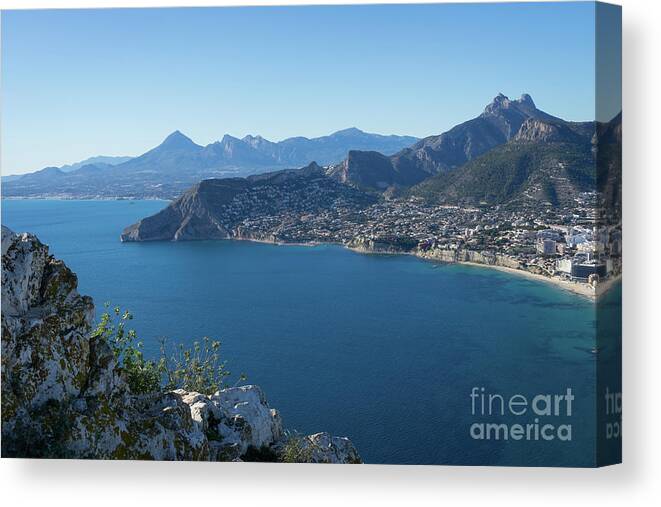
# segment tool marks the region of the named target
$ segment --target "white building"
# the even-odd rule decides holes
[[[556,271],[570,275],[572,270],[572,260],[570,259],[558,259],[556,262]]]

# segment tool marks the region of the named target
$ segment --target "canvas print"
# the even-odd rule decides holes
[[[296,463],[539,466],[597,467],[621,461],[621,335],[622,207],[621,8],[596,2],[120,9],[5,10],[2,15],[2,457]]]

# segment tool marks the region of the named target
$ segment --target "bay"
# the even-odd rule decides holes
[[[80,292],[94,297],[98,314],[106,300],[134,313],[134,324],[148,355],[157,356],[160,337],[190,343],[206,335],[222,341],[222,351],[235,380],[240,372],[264,389],[271,406],[280,410],[286,427],[306,434],[321,431],[350,437],[367,463],[540,465],[590,466],[594,458],[595,420],[595,310],[592,302],[547,284],[487,268],[429,263],[410,256],[361,255],[338,246],[284,246],[234,241],[120,243],[119,233],[126,226],[163,208],[168,203],[156,201],[86,201],[2,200],[2,223],[17,232],[32,231],[78,275]],[[496,417],[485,418],[472,414],[470,393],[474,387],[506,398],[519,393],[530,398],[540,393],[563,394],[570,387],[575,397],[572,416],[552,421],[572,424],[572,441],[476,440],[470,437],[470,425],[476,422],[532,422],[532,418]]]

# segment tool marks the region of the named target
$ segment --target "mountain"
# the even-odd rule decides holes
[[[362,148],[378,150],[392,153],[417,141],[416,138],[404,136],[385,136],[367,133],[352,128],[319,138],[294,137],[275,143],[258,136],[247,136],[242,139],[226,135],[220,140],[203,147],[195,143],[179,131],[172,133],[157,147],[140,156],[133,159],[122,165],[122,169],[129,171],[144,171],[175,172],[228,168],[255,170],[266,168],[271,169],[281,167],[300,167],[314,161],[322,165],[335,163],[347,156],[349,150]]]
[[[86,165],[107,165],[111,166],[120,164],[125,162],[131,159],[133,157],[125,156],[94,156],[79,162],[71,164],[60,166],[60,170],[64,172],[71,172],[76,170]]]
[[[76,163],[60,166],[58,169],[62,172],[66,173],[76,171],[82,167],[88,165],[111,166],[123,163],[131,159],[133,157],[117,156],[95,156]],[[2,176],[2,182],[4,183],[17,180],[25,176],[43,174],[44,169],[30,173],[15,175]]]
[[[65,174],[60,168],[56,167],[47,167],[33,173],[28,174],[24,175],[21,179],[26,181],[30,181],[34,180],[39,181],[55,181]]]
[[[617,183],[621,170],[621,116],[606,124],[591,122],[568,122],[537,109],[528,94],[513,102],[499,94],[479,117],[459,125],[444,134],[427,138],[391,156],[372,151],[351,150],[343,163],[323,168],[314,163],[297,170],[276,171],[242,178],[207,179],[195,185],[166,209],[127,228],[122,235],[122,241],[177,240],[235,238],[290,242],[328,241],[351,242],[356,234],[379,234],[397,243],[415,244],[438,227],[437,223],[423,225],[425,212],[421,212],[428,204],[503,205],[507,211],[516,208],[525,213],[560,209],[570,214],[595,208],[596,191],[600,191],[613,219],[617,221],[621,190]],[[246,142],[272,154],[279,148],[264,139],[251,137]],[[398,238],[398,234],[413,230],[412,237]],[[597,174],[597,159],[604,168]],[[393,216],[401,216],[401,220],[390,221]]]
[[[529,118],[520,127],[514,136],[507,142],[468,162],[453,172],[442,172],[412,187],[408,194],[443,203],[487,203],[492,204],[508,202],[515,200],[528,200],[550,203],[554,205],[571,205],[580,192],[596,190],[596,168],[591,137],[580,134],[561,120],[545,120]]]
[[[392,154],[417,141],[416,138],[405,136],[389,136],[367,133],[354,128],[317,138],[294,137],[275,143],[258,136],[247,136],[242,139],[226,135],[220,140],[205,146],[198,145],[178,130],[173,132],[158,146],[137,157],[112,165],[108,164],[105,157],[90,159],[90,163],[78,163],[75,170],[61,168],[59,175],[48,174],[48,178],[40,171],[15,179],[3,180],[3,194],[9,197],[41,197],[48,196],[78,198],[111,197],[141,198],[175,198],[192,185],[203,179],[233,176],[243,176],[281,169],[304,166],[314,161],[324,165],[340,162],[353,149],[381,150],[387,154]]]
[[[386,158],[377,153],[350,153],[346,160],[330,169],[328,174],[340,181],[347,182],[368,190],[383,190],[390,187],[400,188],[414,185],[431,176],[452,171],[490,150],[507,142],[517,134],[525,122],[530,119],[565,125],[579,136],[579,131],[586,129],[586,125],[581,123],[571,124],[538,109],[529,94],[523,94],[519,100],[511,100],[502,94],[498,94],[479,116],[458,125],[442,134],[425,138],[410,147]]]
[[[336,163],[346,157],[349,150],[364,150],[375,151],[389,155],[415,143],[419,139],[408,136],[382,135],[363,132],[355,127],[336,132],[332,135],[309,139],[302,137],[294,137],[277,143],[274,155],[279,162],[295,167],[299,167],[308,163],[313,160],[322,165],[328,165]],[[272,148],[262,145],[267,152]]]
[[[304,168],[296,170],[285,170],[242,178],[228,178],[204,180],[196,184],[162,211],[126,228],[121,235],[122,241],[185,240],[201,238],[212,239],[241,238],[278,240],[269,228],[268,237],[259,236],[259,226],[250,220],[280,221],[279,231],[284,232],[288,222],[294,222],[330,209],[358,210],[376,202],[376,198],[326,176],[323,168],[313,163]],[[244,232],[248,227],[250,232],[248,237]],[[302,241],[307,238],[297,238]]]

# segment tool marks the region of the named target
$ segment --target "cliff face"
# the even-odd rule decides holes
[[[345,246],[351,249],[362,253],[373,254],[410,254],[424,259],[448,263],[472,263],[503,267],[511,269],[525,269],[518,261],[510,257],[486,251],[477,251],[463,248],[454,250],[439,248],[420,248],[416,240],[404,241],[398,238],[386,238],[376,239],[364,237],[357,237]]]
[[[513,141],[526,142],[572,142],[579,143],[586,140],[586,136],[582,137],[568,126],[562,123],[556,123],[530,118],[524,122],[519,130],[513,138]]]
[[[246,459],[254,450],[266,451],[271,460],[279,461],[288,450],[288,438],[278,411],[269,407],[261,388],[251,385],[224,389],[210,395],[179,390],[142,395],[133,395],[109,346],[103,341],[88,337],[93,324],[94,306],[91,298],[77,294],[77,277],[63,263],[49,255],[48,248],[30,234],[16,234],[2,226],[2,456],[110,459],[189,460],[225,461]],[[298,452],[294,460],[311,462],[360,463],[360,457],[349,439],[320,433],[300,438],[296,443]]]
[[[451,263],[464,262],[468,262],[493,266],[498,266],[513,269],[522,269],[521,264],[513,258],[502,255],[463,249],[457,250],[449,250],[435,248],[424,251],[419,250],[415,253],[420,257],[431,260]]]

